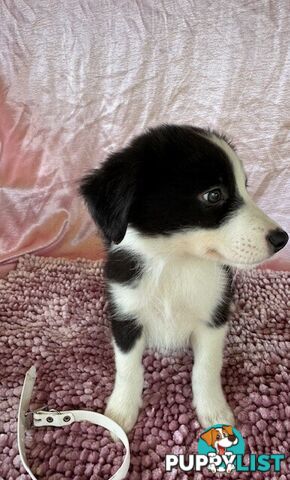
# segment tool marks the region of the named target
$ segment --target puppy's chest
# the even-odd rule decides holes
[[[222,297],[225,284],[225,278],[223,270],[214,264],[197,260],[182,259],[165,262],[161,261],[145,265],[139,278],[130,284],[114,284],[110,286],[114,301],[123,314],[132,316],[143,325],[148,338],[149,344],[160,344],[165,347],[180,346],[186,342],[198,321],[209,322]]]
[[[165,265],[159,277],[157,273],[152,275],[150,271],[145,274],[137,288],[138,292],[137,295],[142,295],[148,301],[143,303],[147,308],[150,319],[152,311],[157,314],[158,318],[162,321],[171,323],[175,321],[188,323],[188,316],[191,322],[198,320],[208,321],[210,316],[215,308],[221,297],[224,282],[222,273],[206,266],[201,266],[199,262],[192,262],[184,260],[179,260]]]

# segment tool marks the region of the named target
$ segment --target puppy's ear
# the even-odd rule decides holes
[[[125,151],[111,155],[99,170],[94,170],[81,180],[79,191],[86,201],[89,210],[95,222],[101,229],[105,237],[109,242],[120,243],[125,235],[128,223],[129,210],[133,200],[135,189],[135,168]]]
[[[215,429],[210,429],[210,430],[202,434],[201,437],[207,444],[207,445],[212,446],[213,446],[214,442],[213,444],[213,430]]]
[[[233,435],[233,430],[232,426],[227,426],[225,425],[221,428],[226,431],[228,435]]]

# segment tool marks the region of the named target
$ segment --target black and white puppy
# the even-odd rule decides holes
[[[247,193],[245,172],[235,150],[225,137],[213,132],[190,126],[164,125],[135,138],[130,145],[109,157],[99,170],[95,170],[82,180],[80,191],[86,201],[93,219],[101,229],[108,245],[108,258],[106,268],[116,367],[115,385],[105,413],[129,432],[136,421],[142,401],[143,376],[142,355],[146,346],[168,351],[191,345],[195,354],[192,380],[194,403],[200,423],[204,428],[218,423],[234,425],[233,414],[223,394],[220,377],[224,341],[231,298],[231,267],[248,267],[260,263],[285,246],[289,236],[256,206]]]

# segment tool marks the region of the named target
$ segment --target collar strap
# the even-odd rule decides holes
[[[25,378],[21,395],[18,413],[17,436],[18,447],[21,460],[25,469],[30,476],[32,480],[37,480],[28,465],[25,448],[25,432],[32,426],[37,428],[46,426],[61,427],[68,425],[74,422],[87,421],[103,427],[107,429],[119,438],[125,446],[126,452],[122,465],[117,471],[109,480],[123,480],[128,472],[130,461],[130,454],[128,438],[126,434],[118,424],[109,418],[101,414],[95,412],[83,410],[74,410],[58,411],[54,410],[48,411],[42,410],[38,410],[34,412],[29,412],[29,405],[36,377],[36,370],[33,365],[27,372]]]

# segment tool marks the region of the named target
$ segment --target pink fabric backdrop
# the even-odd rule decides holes
[[[100,164],[109,152],[122,146],[133,136],[145,128],[162,122],[191,123],[223,129],[233,138],[246,164],[251,190],[259,205],[290,232],[289,111],[290,5],[288,0],[251,2],[247,0],[215,2],[211,1],[163,0],[116,1],[74,0],[44,2],[40,0],[0,1],[0,148],[1,209],[0,262],[8,264],[25,252],[34,252],[43,255],[96,258],[102,256],[101,243],[85,209],[76,193],[76,180],[89,168]],[[271,266],[290,269],[289,246]]]

